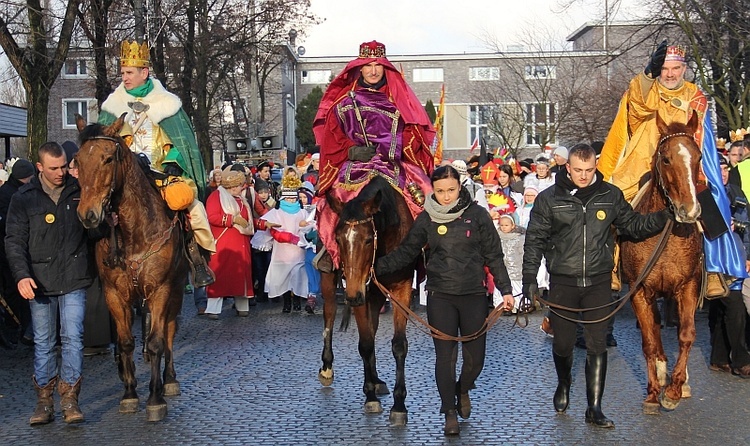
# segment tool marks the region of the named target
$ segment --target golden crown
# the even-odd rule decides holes
[[[359,58],[380,58],[385,57],[385,45],[374,40],[370,42],[361,43],[359,53]]]
[[[122,42],[121,49],[120,63],[122,67],[134,67],[141,68],[150,66],[149,57],[149,48],[146,42],[139,44],[135,41],[130,42],[126,40]]]
[[[750,134],[750,127],[749,127],[745,129],[741,128],[734,131],[730,131],[730,141],[733,142],[741,141],[744,139],[745,135]]]
[[[725,148],[727,141],[725,138],[717,138],[716,143],[716,145],[717,149],[721,150],[725,149]]]
[[[668,46],[665,61],[674,61],[685,62],[685,58],[686,52],[685,48],[678,46]]]
[[[300,188],[302,184],[300,179],[295,176],[285,176],[281,182],[282,189],[289,190],[293,190],[295,191]]]

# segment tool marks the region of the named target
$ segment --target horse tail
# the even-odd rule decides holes
[[[341,323],[339,328],[339,332],[345,332],[348,330],[350,323],[352,311],[351,312],[351,307],[347,301],[345,307],[342,313],[342,318]]]

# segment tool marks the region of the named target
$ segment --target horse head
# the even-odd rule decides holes
[[[79,171],[79,182],[81,189],[81,198],[77,211],[79,219],[86,228],[95,228],[102,222],[110,207],[113,194],[122,187],[124,179],[124,164],[130,160],[130,152],[119,133],[123,125],[126,114],[122,114],[115,122],[108,126],[97,124],[87,125],[85,120],[80,116],[76,115],[76,122],[81,142],[81,146],[75,160]]]
[[[694,136],[699,124],[697,113],[693,113],[687,124],[675,123],[667,125],[657,113],[656,121],[660,136],[652,164],[652,178],[656,179],[668,205],[671,206],[677,221],[681,223],[695,223],[700,216],[701,210],[696,191],[699,177],[701,161],[701,151],[695,140]]]
[[[373,194],[367,193],[367,187],[362,190],[359,196],[346,203],[342,202],[332,194],[327,194],[327,200],[332,209],[340,218],[335,230],[335,238],[338,245],[342,272],[346,280],[345,295],[351,305],[355,306],[363,304],[372,269],[377,251],[377,241],[378,237],[375,220],[375,214],[380,210],[383,194],[378,188]]]

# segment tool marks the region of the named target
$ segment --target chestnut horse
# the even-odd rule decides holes
[[[375,260],[396,249],[413,224],[413,219],[403,196],[384,179],[376,175],[361,191],[357,197],[343,204],[330,193],[327,198],[328,205],[339,215],[339,221],[335,229],[335,237],[339,248],[341,263],[340,271],[332,273],[321,273],[321,289],[324,299],[324,346],[322,354],[323,365],[317,377],[324,386],[330,386],[334,380],[332,341],[332,331],[337,309],[336,293],[336,274],[342,274],[345,279],[345,294],[347,302],[355,315],[359,337],[358,349],[364,364],[364,375],[365,413],[381,413],[383,409],[377,395],[388,394],[388,387],[378,376],[375,351],[375,336],[378,330],[380,311],[385,302],[385,296],[377,287],[368,286]],[[394,331],[392,342],[392,350],[396,363],[396,379],[393,391],[394,401],[389,418],[392,425],[403,425],[407,423],[405,372],[404,368],[408,347],[405,330],[407,321],[405,314],[393,309]],[[410,305],[414,267],[381,278],[381,282],[391,291],[391,297],[406,306]],[[348,311],[344,317],[346,321],[349,316]]]
[[[687,125],[676,123],[667,126],[657,114],[657,124],[661,137],[652,160],[651,180],[634,209],[640,213],[647,213],[669,208],[674,212],[676,221],[669,235],[664,249],[651,271],[632,297],[632,303],[642,334],[642,347],[645,358],[648,377],[647,396],[643,404],[644,413],[653,414],[659,412],[660,405],[667,410],[675,410],[681,399],[690,396],[687,368],[689,353],[696,336],[694,316],[701,288],[702,272],[702,237],[696,224],[701,212],[697,197],[697,192],[701,161],[701,151],[693,138],[699,122],[697,112],[693,114]],[[656,299],[661,296],[667,299],[674,299],[679,313],[679,354],[671,376],[671,383],[667,384],[667,359],[662,344]],[[622,271],[625,278],[631,285],[654,251],[658,235],[639,242],[622,240]]]
[[[126,387],[118,409],[122,413],[137,413],[139,404],[133,356],[135,345],[131,329],[133,317],[132,310],[140,298],[145,299],[152,316],[150,333],[144,341],[147,350],[146,359],[151,366],[150,394],[146,404],[147,421],[159,421],[167,415],[167,406],[164,396],[178,395],[180,391],[174,368],[173,343],[177,327],[176,318],[180,311],[188,275],[187,261],[183,253],[183,235],[177,220],[169,215],[165,202],[138,164],[135,155],[118,135],[124,120],[124,115],[107,127],[96,124],[89,125],[79,116],[76,121],[80,134],[81,146],[76,158],[81,189],[81,199],[78,209],[79,218],[86,228],[97,228],[105,221],[110,225],[111,237],[97,241],[95,251],[96,262],[107,304],[116,324],[118,348],[117,362],[119,375]],[[164,355],[165,368],[161,377],[161,356]],[[123,247],[120,259],[116,246]]]

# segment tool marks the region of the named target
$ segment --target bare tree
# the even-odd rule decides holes
[[[76,12],[80,0],[68,0],[60,4],[56,2],[47,2],[43,5],[41,0],[27,0],[23,3],[17,2],[8,4],[0,13],[0,44],[6,53],[11,64],[18,74],[26,93],[27,117],[27,154],[29,159],[36,159],[36,148],[47,141],[47,114],[50,90],[62,68],[67,55],[76,21]]]

